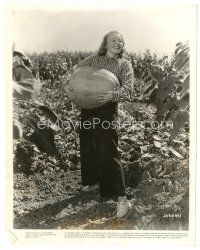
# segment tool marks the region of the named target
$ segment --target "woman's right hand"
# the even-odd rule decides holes
[[[77,98],[72,88],[67,84],[64,88],[65,92],[70,100],[72,101],[76,99]]]

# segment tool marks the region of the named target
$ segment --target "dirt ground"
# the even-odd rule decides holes
[[[149,179],[142,182],[135,188],[127,187],[127,195],[132,205],[132,207],[127,215],[122,219],[116,218],[116,204],[115,200],[101,201],[97,190],[86,192],[82,191],[79,163],[77,166],[66,171],[58,167],[48,167],[42,172],[35,172],[29,175],[22,173],[16,173],[14,176],[14,228],[19,229],[84,229],[141,230],[188,230],[188,198],[186,194],[168,192],[164,191],[159,187],[159,183],[154,184]],[[188,162],[183,160],[179,167],[179,175],[185,175],[188,170]],[[144,190],[148,189],[148,193]]]
[[[35,108],[26,103],[17,103],[15,109],[20,121],[24,124],[24,131],[25,139],[15,142],[13,152],[14,171],[13,186],[14,192],[13,196],[14,228],[21,229],[74,229],[151,230],[188,230],[189,196],[189,133],[188,129],[183,130],[175,140],[170,143],[170,130],[165,128],[159,130],[145,129],[140,128],[136,131],[123,127],[119,128],[119,151],[123,165],[128,197],[133,207],[123,219],[116,219],[116,201],[109,201],[101,200],[97,190],[87,193],[82,191],[80,169],[78,134],[70,128],[64,132],[60,130],[53,135],[47,130],[41,132],[33,127],[33,116],[43,117]],[[154,120],[155,114],[154,106],[138,103],[119,107],[119,118],[123,121],[131,122],[135,119],[141,121]],[[49,93],[43,100],[64,120],[75,120],[78,115],[76,110],[65,102],[60,104],[60,92],[45,87],[45,93]],[[53,98],[52,93],[59,95]]]

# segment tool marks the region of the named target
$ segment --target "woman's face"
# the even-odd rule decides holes
[[[122,36],[120,34],[116,33],[112,33],[108,36],[107,43],[107,47],[106,45],[107,51],[107,52],[112,54],[115,55],[116,55],[122,52],[123,46],[124,46]]]

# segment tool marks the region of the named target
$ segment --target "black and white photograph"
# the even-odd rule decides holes
[[[33,232],[46,232],[50,230],[69,233],[67,237],[78,238],[84,232],[102,233],[102,239],[105,232],[134,232],[141,241],[140,232],[157,232],[159,239],[176,236],[166,236],[167,232],[180,233],[177,238],[180,242],[188,238],[193,239],[195,192],[195,91],[196,86],[195,69],[197,6],[193,4],[174,4],[90,5],[24,5],[8,7],[8,32],[9,44],[7,52],[9,59],[9,79],[11,79],[12,125],[11,163],[8,168],[10,180],[8,187],[13,191],[8,193],[10,218],[8,223],[14,231],[27,230],[26,239],[37,237]]]

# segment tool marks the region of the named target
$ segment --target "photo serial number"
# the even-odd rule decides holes
[[[164,214],[163,217],[166,218],[181,218],[181,214]]]

